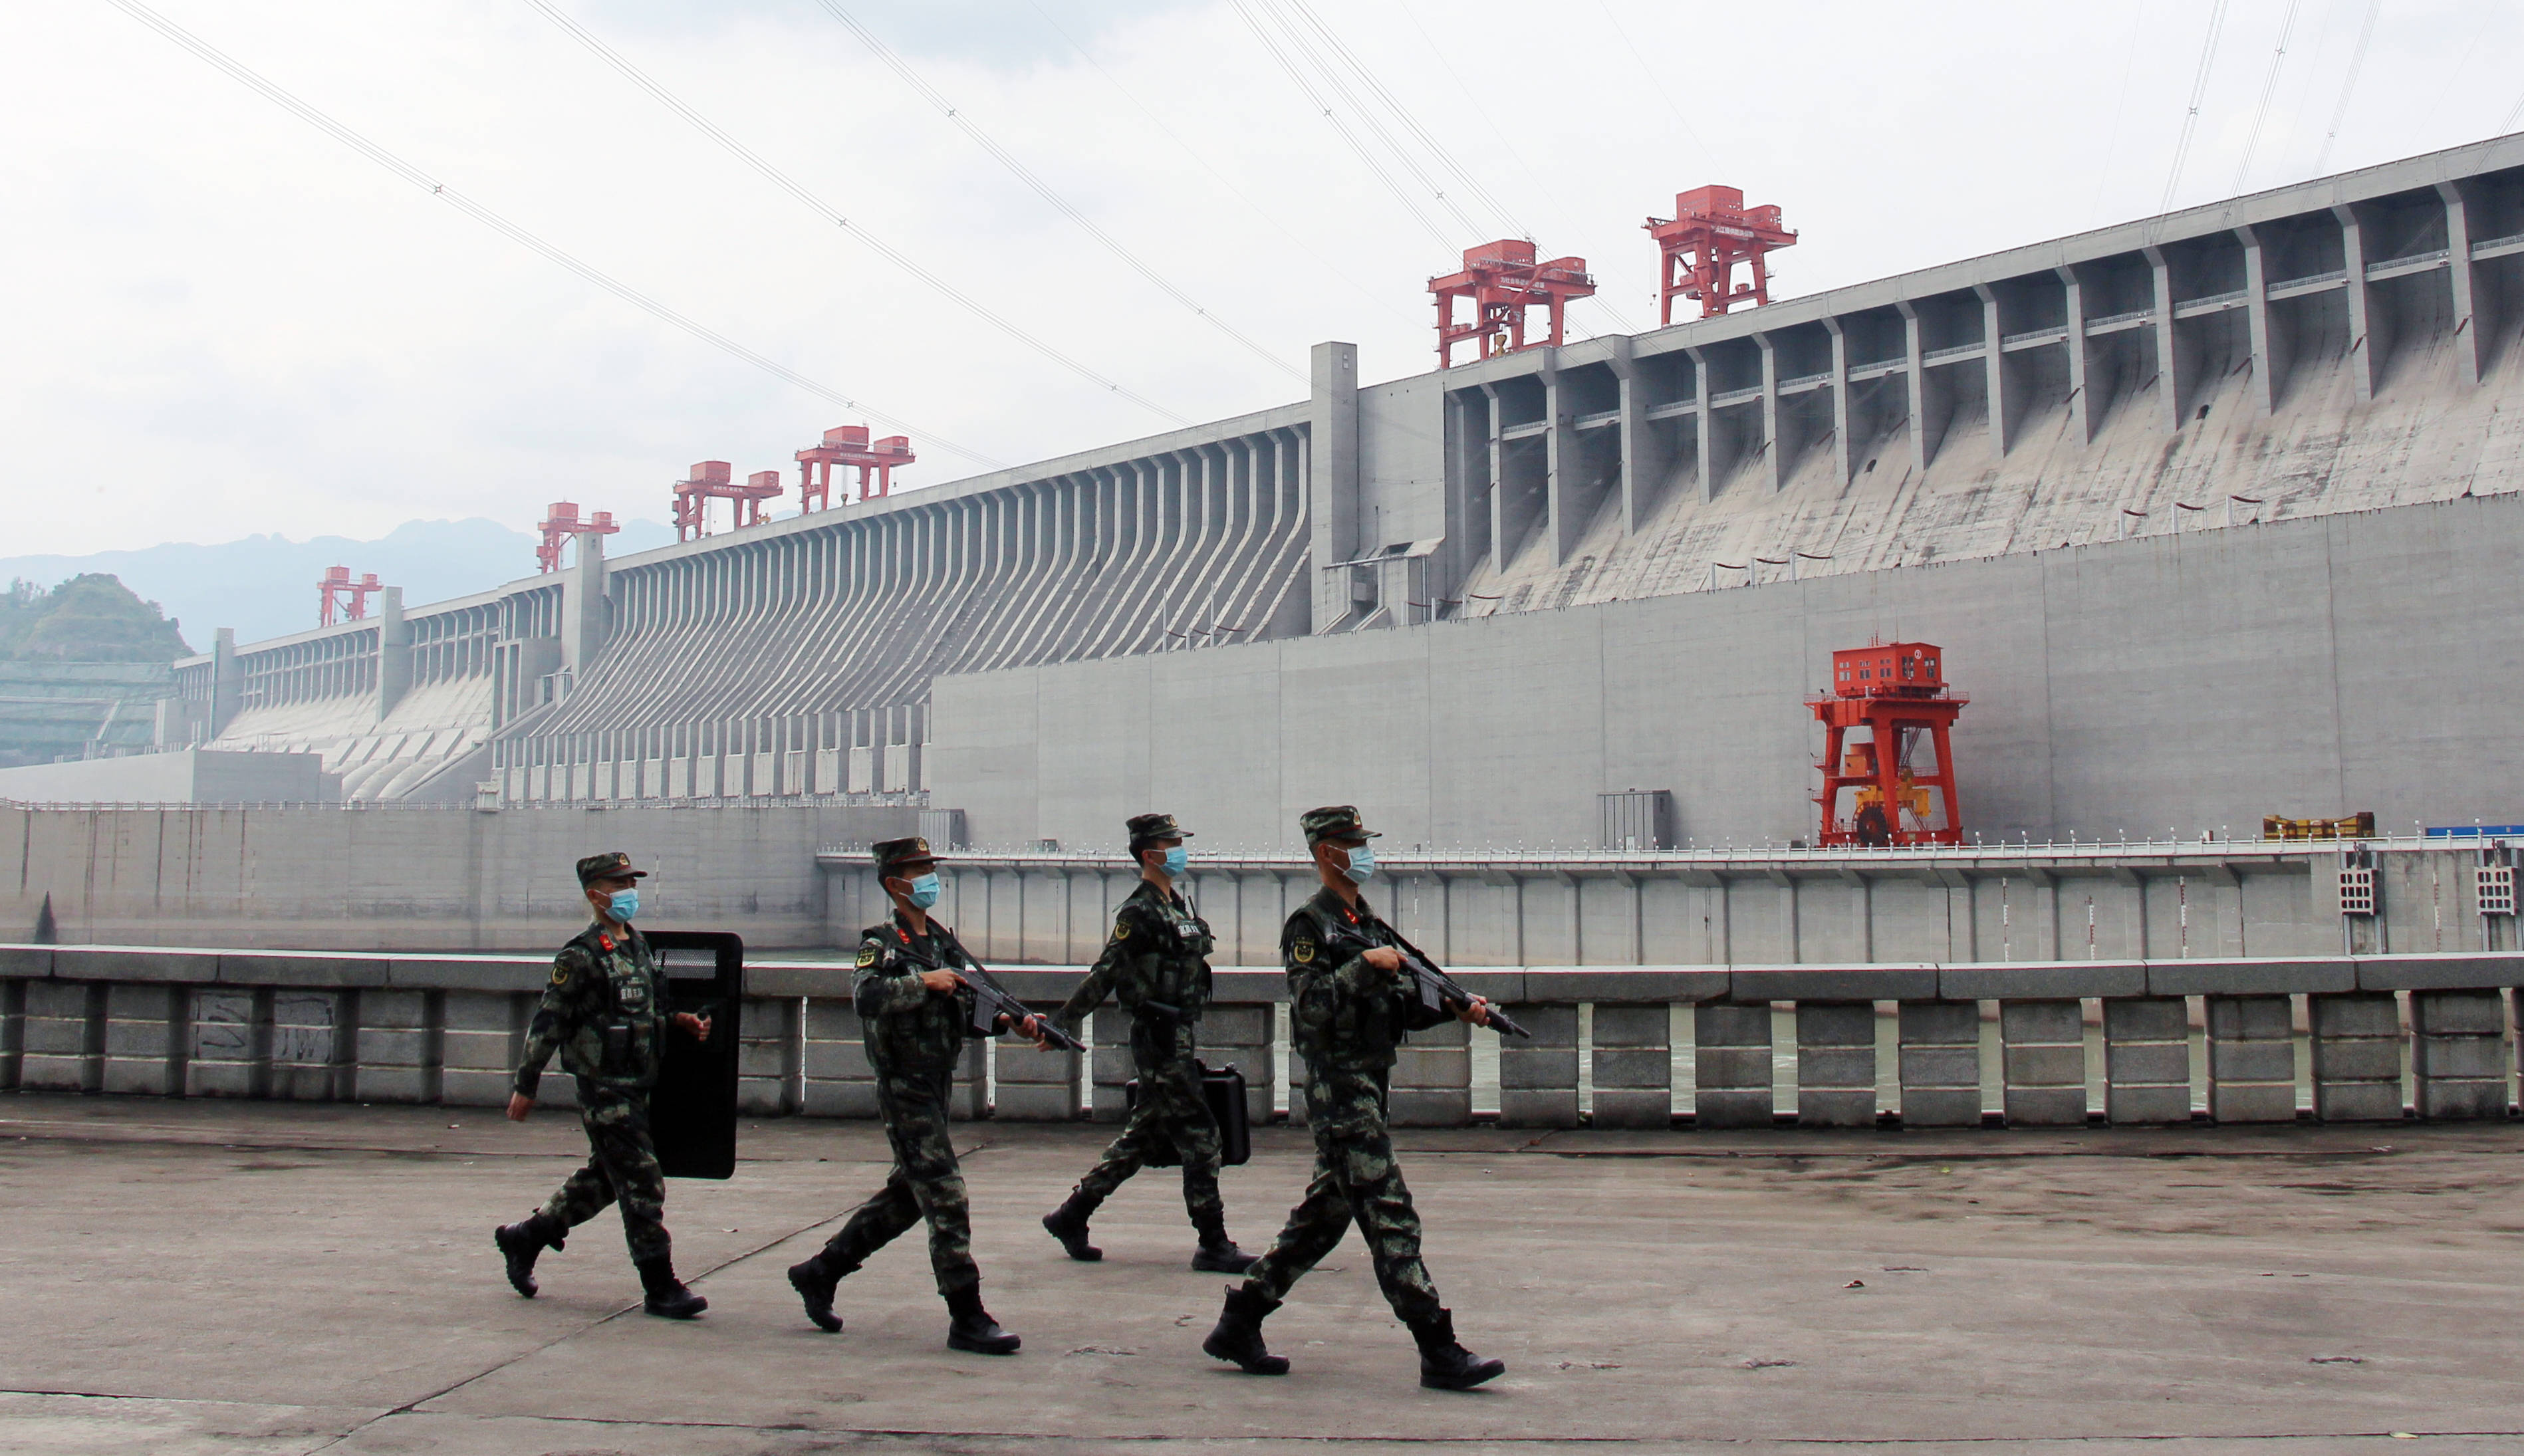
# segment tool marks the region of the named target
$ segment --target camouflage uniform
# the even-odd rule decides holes
[[[973,1015],[971,992],[934,993],[917,978],[928,968],[959,969],[972,964],[948,930],[933,921],[917,935],[899,913],[864,930],[852,976],[853,1004],[863,1021],[866,1051],[875,1072],[877,1096],[895,1161],[884,1187],[853,1212],[817,1258],[828,1271],[839,1274],[857,1269],[869,1255],[925,1218],[929,1226],[930,1261],[942,1295],[978,1288],[979,1273],[971,1254],[967,1192],[948,1135],[948,1105],[954,1072]]]
[[[1084,1217],[1148,1161],[1151,1151],[1170,1147],[1181,1160],[1186,1207],[1196,1229],[1223,1228],[1225,1213],[1218,1187],[1221,1153],[1218,1124],[1202,1093],[1195,1031],[1210,994],[1211,974],[1205,956],[1215,945],[1207,923],[1191,911],[1181,896],[1143,880],[1117,909],[1113,930],[1099,958],[1054,1018],[1071,1031],[1110,994],[1133,1018],[1129,1044],[1140,1087],[1140,1098],[1125,1129],[1080,1184],[1072,1199]]]
[[[650,1134],[649,1099],[657,1078],[665,1014],[662,973],[644,937],[627,925],[618,936],[594,923],[561,949],[527,1035],[512,1090],[532,1099],[546,1064],[558,1050],[563,1069],[575,1076],[582,1122],[592,1148],[591,1159],[554,1193],[543,1209],[544,1218],[574,1228],[618,1201],[630,1254],[636,1262],[668,1256],[671,1239],[662,1222],[663,1181]]]
[[[1274,1302],[1335,1246],[1354,1220],[1368,1244],[1379,1284],[1397,1316],[1416,1325],[1443,1312],[1421,1255],[1421,1224],[1394,1158],[1386,1121],[1387,1083],[1401,1036],[1444,1020],[1408,993],[1408,974],[1379,970],[1363,958],[1364,950],[1397,944],[1400,938],[1361,900],[1354,912],[1331,890],[1322,890],[1295,912],[1283,928],[1282,950],[1290,993],[1292,1047],[1305,1065],[1306,1112],[1317,1149],[1311,1181],[1281,1235],[1247,1274],[1248,1284]]]

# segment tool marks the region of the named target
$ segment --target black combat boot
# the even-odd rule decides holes
[[[1101,1199],[1088,1194],[1082,1185],[1056,1209],[1042,1220],[1043,1226],[1062,1246],[1067,1255],[1074,1260],[1089,1262],[1101,1260],[1102,1250],[1087,1241],[1089,1218]]]
[[[860,1267],[854,1264],[837,1267],[828,1266],[826,1255],[820,1253],[788,1269],[788,1280],[801,1299],[807,1319],[825,1333],[841,1333],[845,1324],[833,1307],[839,1280]]]
[[[1194,1271],[1239,1275],[1246,1272],[1259,1256],[1242,1251],[1227,1235],[1222,1218],[1197,1224],[1198,1246],[1189,1267]]]
[[[984,1307],[977,1286],[969,1286],[946,1295],[950,1314],[950,1324],[947,1340],[950,1349],[993,1355],[1009,1355],[1017,1352],[1021,1345],[1021,1337],[1000,1328]]]
[[[538,1286],[533,1270],[539,1254],[546,1248],[561,1250],[568,1225],[541,1210],[521,1222],[495,1228],[495,1242],[505,1258],[509,1282],[521,1296],[531,1298],[537,1294]]]
[[[1283,1376],[1290,1369],[1286,1358],[1269,1353],[1261,1334],[1261,1322],[1281,1305],[1250,1284],[1228,1287],[1221,1317],[1202,1344],[1203,1352],[1214,1358],[1235,1363],[1247,1374]]]
[[[665,1318],[687,1320],[696,1317],[707,1307],[707,1301],[685,1286],[674,1275],[670,1256],[661,1255],[634,1262],[646,1293],[644,1308],[646,1313]]]
[[[1450,1310],[1440,1309],[1428,1320],[1411,1322],[1410,1328],[1421,1352],[1421,1383],[1424,1387],[1456,1390],[1469,1389],[1505,1373],[1503,1361],[1479,1357],[1456,1342]]]

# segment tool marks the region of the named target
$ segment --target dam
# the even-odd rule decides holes
[[[2507,137],[1631,336],[1603,336],[1371,383],[1344,343],[1315,348],[1310,396],[1266,411],[610,559],[589,536],[576,565],[445,603],[387,602],[376,616],[183,660],[160,746],[319,753],[351,803],[816,804],[930,811],[950,844],[1104,846],[1125,814],[1164,802],[1205,830],[1204,848],[1286,850],[1307,803],[1355,801],[1406,846],[1597,849],[1602,795],[1665,795],[1673,847],[1783,843],[1809,834],[1816,729],[1802,708],[1834,651],[1880,638],[1937,641],[1971,706],[1954,743],[1973,831],[2033,841],[2248,835],[2263,816],[2374,812],[2386,830],[2524,817],[2494,796],[2519,767],[2502,704],[2523,624],[2504,582],[2524,539],[2524,137]]]

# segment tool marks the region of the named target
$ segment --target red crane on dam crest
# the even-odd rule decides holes
[[[1950,746],[1950,729],[1968,700],[1951,693],[1942,675],[1942,652],[1934,645],[1915,642],[1871,645],[1833,653],[1832,689],[1807,704],[1826,729],[1821,792],[1814,799],[1821,813],[1818,844],[1823,847],[1880,848],[1963,844],[1962,824]],[[1922,764],[1917,752],[1921,738],[1929,739],[1933,762]],[[1868,739],[1851,743],[1849,731],[1867,729]]]

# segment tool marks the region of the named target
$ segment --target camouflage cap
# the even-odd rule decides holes
[[[1192,837],[1191,832],[1181,828],[1172,814],[1146,813],[1130,817],[1126,822],[1130,846],[1134,852],[1157,841]]]
[[[875,843],[871,848],[872,858],[880,870],[889,874],[898,869],[935,863],[936,856],[925,837],[914,836]]]
[[[630,855],[621,851],[611,851],[583,857],[576,862],[576,870],[579,882],[584,888],[606,879],[635,879],[647,877],[647,872],[632,869]]]
[[[1356,807],[1352,805],[1335,805],[1311,809],[1300,815],[1299,822],[1309,848],[1327,842],[1355,842],[1382,836],[1363,828]]]

